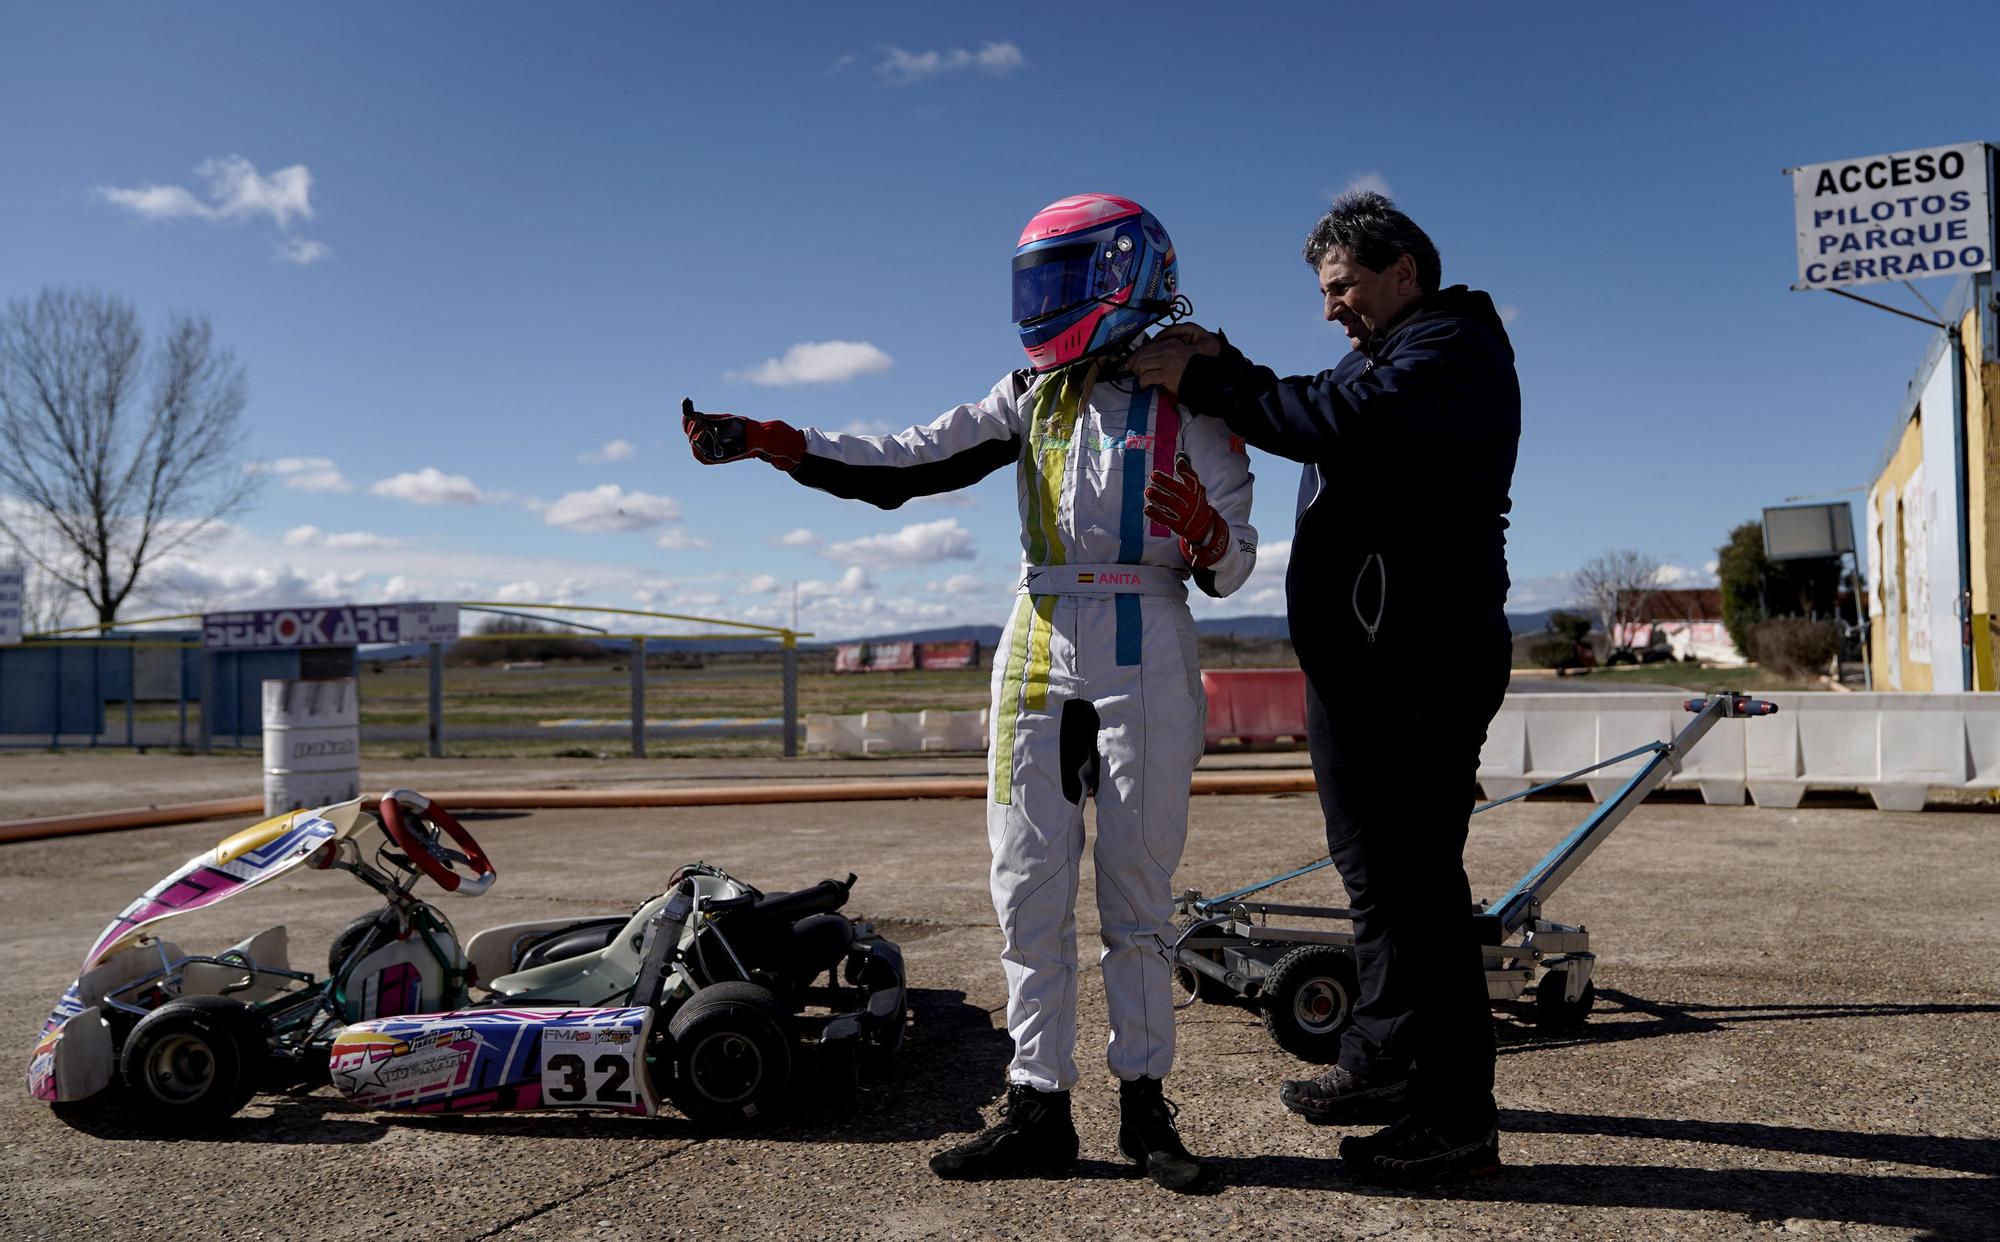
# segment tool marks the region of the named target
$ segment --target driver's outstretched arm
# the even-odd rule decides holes
[[[891,510],[913,498],[961,489],[1018,460],[1021,439],[1020,399],[1029,382],[1021,372],[1004,377],[982,401],[949,409],[930,422],[887,437],[805,429],[805,455],[790,472],[799,483],[845,498],[861,500]]]

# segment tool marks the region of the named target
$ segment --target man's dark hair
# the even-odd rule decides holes
[[[1331,251],[1344,247],[1355,261],[1372,271],[1380,272],[1404,254],[1412,255],[1420,288],[1426,294],[1437,292],[1441,279],[1441,263],[1437,249],[1426,233],[1382,194],[1364,190],[1341,194],[1309,234],[1302,252],[1307,263],[1316,270]]]

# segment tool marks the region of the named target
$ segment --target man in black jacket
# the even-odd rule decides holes
[[[1253,447],[1306,463],[1286,584],[1291,635],[1307,680],[1307,733],[1332,856],[1358,914],[1355,926],[1359,995],[1336,1067],[1317,1078],[1283,1085],[1284,1106],[1323,1125],[1398,1117],[1386,1131],[1341,1141],[1342,1159],[1377,1181],[1424,1182],[1498,1168],[1492,1021],[1463,855],[1481,745],[1510,677],[1504,530],[1521,423],[1512,347],[1488,294],[1457,286],[1441,289],[1438,252],[1423,231],[1379,193],[1354,193],[1340,198],[1307,238],[1304,258],[1318,273],[1327,319],[1341,326],[1353,350],[1331,371],[1281,378],[1195,324],[1169,328],[1128,362],[1139,380],[1175,391],[1192,412],[1221,418]]]

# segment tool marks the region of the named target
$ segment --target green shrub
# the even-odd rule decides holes
[[[1840,629],[1835,622],[1783,616],[1749,625],[1747,655],[1769,671],[1789,679],[1813,677],[1825,672],[1839,647]]]

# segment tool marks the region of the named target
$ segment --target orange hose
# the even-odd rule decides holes
[[[701,786],[682,788],[610,788],[579,790],[495,790],[446,792],[430,795],[440,804],[453,810],[662,808],[797,803],[973,798],[986,795],[984,778],[894,780],[882,783],[828,782]],[[241,798],[32,819],[0,823],[0,844],[80,834],[178,824],[263,813],[261,797]],[[1316,788],[1311,771],[1296,770],[1195,774],[1190,791],[1195,794],[1244,795],[1311,792]]]

